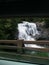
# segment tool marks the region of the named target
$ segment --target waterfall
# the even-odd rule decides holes
[[[36,23],[32,23],[31,21],[31,23],[26,21],[22,21],[22,23],[19,23],[18,26],[18,33],[19,31],[18,35],[18,39],[21,40],[23,39],[25,41],[36,41],[36,37],[37,39],[40,34],[38,30],[37,29]],[[36,45],[37,44],[25,44],[25,47],[29,47],[38,48],[44,48],[44,47]]]

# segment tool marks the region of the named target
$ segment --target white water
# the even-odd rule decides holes
[[[26,21],[22,21],[24,22],[18,24],[18,28],[19,34],[18,35],[18,39],[21,40],[23,39],[25,41],[36,41],[36,34],[38,38],[39,34],[40,36],[39,30],[38,32],[37,27],[35,23],[30,23]],[[38,48],[44,48],[44,47],[36,45],[37,44],[25,44],[25,47],[29,47]]]

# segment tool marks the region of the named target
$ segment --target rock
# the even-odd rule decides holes
[[[40,22],[35,23],[37,24],[37,29],[39,30],[40,34],[40,35],[38,39],[39,40],[49,40],[49,28],[46,28],[44,27],[45,23],[43,22],[40,23]]]

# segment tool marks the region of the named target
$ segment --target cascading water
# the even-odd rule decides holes
[[[22,21],[24,22],[18,24],[18,33],[19,31],[18,38],[19,40],[23,39],[25,41],[36,41],[36,36],[37,38],[40,34],[38,30],[37,31],[37,27],[35,23],[30,23],[26,21]],[[37,44],[25,44],[25,47],[29,47],[38,48],[44,48],[44,47],[36,45]]]

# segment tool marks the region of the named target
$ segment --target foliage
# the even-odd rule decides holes
[[[49,18],[46,18],[45,21],[45,27],[48,28],[49,28]]]

